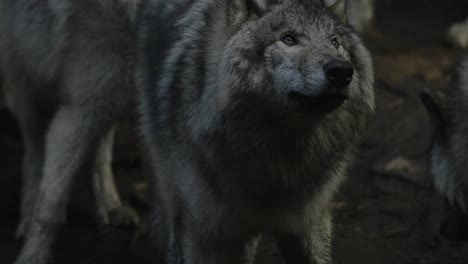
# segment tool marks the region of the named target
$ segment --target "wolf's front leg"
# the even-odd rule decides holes
[[[283,254],[284,259],[287,264],[332,264],[331,251],[331,220],[328,214],[319,217],[318,221],[313,221],[304,227],[304,232],[299,234],[282,236],[279,239],[279,246]]]
[[[94,162],[92,177],[93,186],[97,207],[98,220],[100,225],[109,225],[119,227],[132,227],[138,225],[139,221],[138,215],[130,208],[123,205],[116,186],[112,168],[112,156],[116,127],[111,128],[99,143]]]
[[[246,256],[246,251],[252,251],[254,248],[246,250],[246,247],[256,247],[256,242],[250,243],[246,243],[246,241],[240,240],[228,240],[214,239],[209,236],[197,234],[194,232],[188,232],[184,234],[182,245],[182,250],[184,258],[183,263],[188,264],[249,264],[253,263],[253,258],[250,256]]]
[[[41,183],[31,224],[25,239],[25,243],[15,264],[47,264],[52,262],[52,249],[59,229],[65,221],[66,208],[73,181],[90,153],[94,153],[94,147],[101,137],[101,131],[107,128],[107,118],[101,118],[92,111],[87,112],[82,107],[72,106],[63,106],[57,113],[52,122],[46,138],[46,151],[44,167],[44,175]]]

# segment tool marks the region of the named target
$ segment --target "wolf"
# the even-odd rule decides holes
[[[466,115],[468,111],[468,55],[462,62],[459,71],[458,82],[454,89],[447,93],[443,94],[425,91],[421,94],[421,98],[429,114],[433,129],[433,137],[430,163],[431,165],[430,170],[435,188],[449,204],[452,210],[460,211],[465,217],[468,212],[468,176],[467,171],[468,151],[466,147],[468,143],[468,137],[466,133],[468,126]],[[437,228],[436,232],[443,232],[443,223],[435,223]],[[438,220],[443,221],[446,215],[440,215]],[[447,212],[447,208],[442,207],[442,213]]]
[[[17,231],[17,236],[24,239],[24,245],[17,260],[17,264],[45,264],[51,261],[51,252],[58,230],[65,221],[66,207],[75,176],[88,166],[92,167],[92,178],[100,221],[105,224],[132,224],[137,222],[136,214],[123,205],[113,180],[111,165],[113,138],[118,122],[134,111],[136,94],[133,78],[132,53],[134,49],[134,1],[116,0],[54,0],[50,1],[34,0],[5,0],[0,2],[0,34],[1,46],[0,53],[7,103],[17,120],[22,133],[24,149],[20,224]]]
[[[332,228],[330,203],[337,188],[344,178],[346,170],[374,115],[375,110],[372,59],[357,34],[347,25],[344,1],[328,6],[321,0],[180,0],[170,1],[144,1],[137,17],[137,88],[140,93],[141,130],[154,164],[155,210],[153,225],[165,263],[205,264],[252,263],[261,233],[275,237],[287,263],[331,264],[331,244]]]

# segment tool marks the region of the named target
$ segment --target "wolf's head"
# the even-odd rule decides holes
[[[293,111],[322,114],[332,112],[341,107],[348,100],[367,100],[366,104],[373,104],[372,86],[373,78],[371,58],[356,34],[351,30],[346,21],[346,8],[345,1],[338,1],[329,6],[318,0],[234,0],[227,2],[225,7],[227,14],[223,31],[228,32],[225,44],[220,50],[217,86],[222,89],[218,95],[220,104],[229,104],[233,98],[252,98],[256,104],[265,106],[269,110],[277,107]]]

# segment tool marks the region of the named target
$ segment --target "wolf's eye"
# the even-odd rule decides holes
[[[331,40],[332,45],[337,49],[340,47],[340,43],[337,37],[335,36],[333,36]]]
[[[286,34],[286,35],[282,37],[282,41],[287,45],[289,46],[293,46],[293,45],[297,44],[297,41],[295,37],[291,34]]]

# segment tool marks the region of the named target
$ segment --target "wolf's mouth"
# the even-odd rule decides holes
[[[288,95],[288,99],[298,104],[301,109],[312,112],[317,113],[324,114],[332,112],[339,108],[348,98],[348,95],[343,93],[334,93],[326,94],[318,96],[313,96],[307,95],[297,92],[290,92]]]

